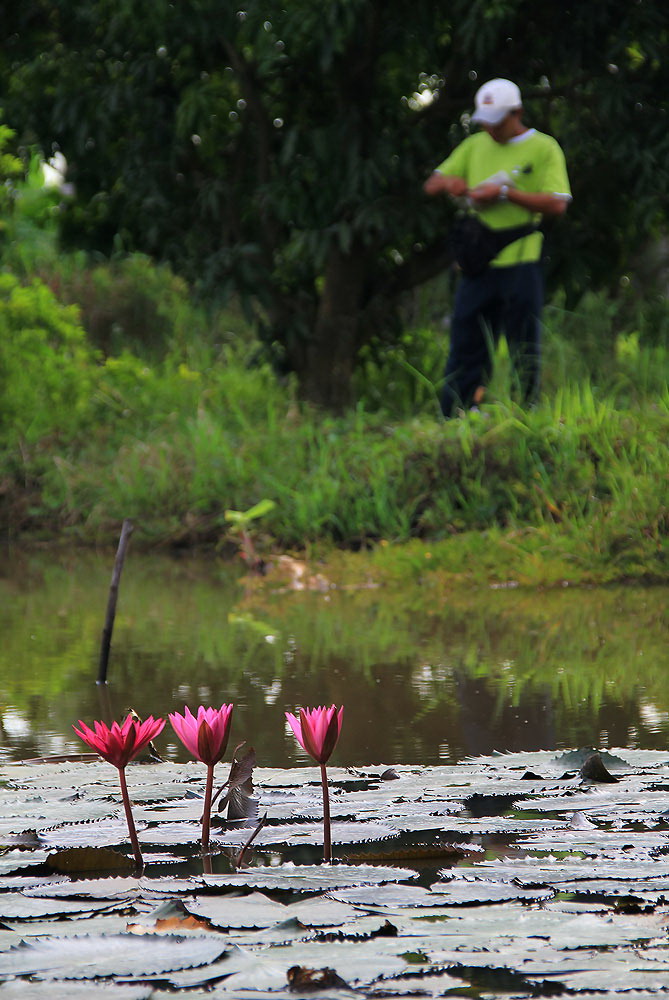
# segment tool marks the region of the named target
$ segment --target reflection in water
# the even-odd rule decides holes
[[[121,718],[131,706],[142,715],[161,715],[190,706],[236,702],[230,747],[243,740],[255,747],[261,767],[307,761],[285,729],[283,713],[300,705],[345,704],[345,724],[333,763],[350,765],[406,763],[435,764],[490,752],[590,745],[666,749],[669,744],[669,673],[666,669],[668,588],[567,589],[542,593],[483,589],[445,595],[428,590],[398,593],[389,589],[279,594],[245,590],[232,567],[217,561],[187,557],[179,560],[129,553],[119,595],[107,688],[96,686],[97,661],[113,556],[87,554],[70,557],[15,556],[0,565],[0,678],[1,760],[80,750],[70,725],[77,720]],[[183,748],[165,730],[158,747],[168,758],[185,759]]]

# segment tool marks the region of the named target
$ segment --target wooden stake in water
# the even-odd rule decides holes
[[[102,636],[97,684],[101,685],[107,683],[107,672],[118,594],[121,573],[129,539],[133,529],[132,522],[126,518],[123,522],[112,575],[108,600],[106,616]]]

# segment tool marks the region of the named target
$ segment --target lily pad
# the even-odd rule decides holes
[[[437,906],[443,903],[443,898],[423,886],[391,885],[369,887],[365,885],[333,891],[329,895],[334,899],[359,907],[375,909],[382,909],[386,907],[428,907]]]
[[[590,747],[585,747],[578,750],[565,752],[555,758],[554,763],[559,767],[580,769],[593,755],[597,754],[605,767],[609,769],[630,769],[630,764],[622,758],[614,754],[604,751],[600,751]]]
[[[62,979],[75,979],[132,977],[145,979],[176,970],[204,965],[221,958],[225,952],[225,943],[212,936],[195,938],[169,937],[138,938],[129,934],[82,937],[38,939],[30,943],[23,942],[8,952],[0,953],[0,975],[31,975],[39,978]]]
[[[19,870],[44,864],[48,856],[47,851],[34,851],[12,850],[0,855],[0,878],[6,875],[11,875]]]
[[[56,828],[42,832],[39,839],[45,847],[62,848],[102,847],[112,846],[128,840],[128,830],[126,822],[117,817],[103,820],[77,824],[64,824]],[[138,826],[138,834],[142,827]]]
[[[58,900],[30,897],[22,893],[9,893],[2,894],[2,912],[4,920],[27,920],[35,918],[43,918],[47,916],[75,916],[80,914],[109,909],[113,905],[106,901],[82,900],[78,901],[64,899]]]
[[[291,863],[285,863],[279,867],[257,867],[241,872],[225,875],[203,875],[204,884],[211,886],[241,886],[309,892],[354,885],[373,884],[411,879],[416,878],[416,872],[410,869],[394,868],[382,866],[335,864],[331,865],[295,865]]]
[[[224,960],[214,963],[205,969],[190,970],[171,974],[169,978],[171,985],[181,990],[202,985],[214,979],[220,980],[213,994],[207,992],[207,997],[226,996],[238,997],[240,990],[247,988],[254,991],[256,997],[266,995],[274,996],[275,991],[287,984],[286,967],[284,962],[276,962],[265,954],[236,947],[233,947]]]
[[[42,881],[32,887],[28,886],[23,890],[26,895],[39,897],[58,898],[63,897],[105,899],[112,900],[119,898],[130,899],[140,896],[145,899],[153,899],[157,896],[174,895],[181,893],[192,893],[202,884],[201,880],[194,878],[161,878],[110,876],[105,878],[79,878],[75,880],[66,879]]]
[[[286,917],[286,907],[258,891],[241,896],[225,895],[199,895],[188,903],[189,912],[204,917],[220,928],[259,928],[271,926]]]
[[[68,1000],[114,1000],[151,1000],[155,995],[153,988],[142,985],[127,985],[121,988],[113,984],[107,983],[96,983],[94,996],[91,992],[91,984],[70,982],[67,988],[67,994]],[[7,999],[18,1000],[54,1000],[54,988],[51,982],[31,982],[23,980],[15,980],[8,986],[0,986],[0,990]]]
[[[302,900],[286,905],[286,914],[295,918],[303,925],[311,927],[319,927],[324,926],[335,927],[352,920],[358,915],[355,908],[332,899],[321,896]]]
[[[119,877],[79,879],[75,881],[68,879],[62,879],[55,881],[47,881],[32,887],[27,887],[23,890],[23,894],[30,897],[55,899],[62,898],[73,898],[114,900],[119,899],[128,900],[137,895],[140,885],[139,878],[118,876]]]
[[[284,824],[274,826],[266,825],[254,839],[255,847],[273,845],[290,845],[291,848],[299,845],[320,846],[323,841],[323,824],[319,823]],[[337,845],[382,841],[398,836],[400,830],[377,821],[363,821],[354,823],[331,823],[332,842]],[[214,838],[216,843],[222,845],[242,845],[249,838],[249,827],[237,830],[225,832],[215,831]]]

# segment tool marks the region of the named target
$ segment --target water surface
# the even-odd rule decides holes
[[[9,553],[0,562],[0,759],[9,760],[84,749],[70,727],[75,720],[120,719],[131,705],[141,716],[230,701],[235,703],[231,748],[244,739],[255,747],[260,765],[282,766],[306,760],[284,725],[284,711],[302,705],[345,704],[345,727],[332,763],[343,765],[450,762],[493,751],[589,747],[669,748],[668,587],[564,588],[546,592],[483,588],[438,595],[430,588],[399,593],[382,588],[274,593],[246,588],[237,567],[214,558],[151,556],[130,549],[122,577],[106,687],[97,686],[98,659],[114,553],[68,555]],[[167,758],[185,760],[184,752],[167,729],[157,747]]]

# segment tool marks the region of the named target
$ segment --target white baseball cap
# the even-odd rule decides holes
[[[521,94],[517,85],[508,79],[497,78],[489,81],[480,87],[475,96],[476,109],[471,119],[474,122],[493,126],[499,124],[510,111],[520,108],[522,104]]]

